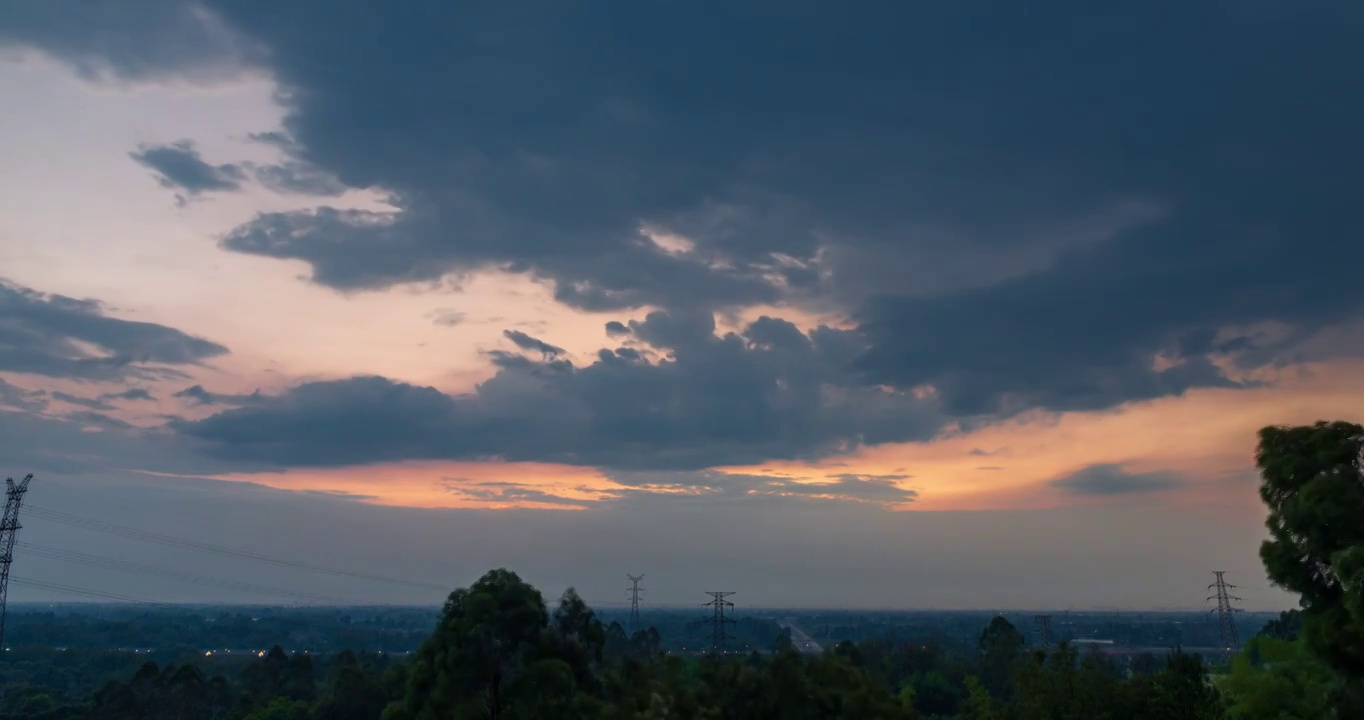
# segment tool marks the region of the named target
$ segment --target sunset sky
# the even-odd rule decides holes
[[[1259,427],[1364,416],[1363,106],[1357,92],[1362,11],[1348,2],[1144,2],[1125,9],[1080,2],[644,2],[375,3],[369,0],[6,0],[0,16],[0,474],[36,473],[23,542],[369,602],[438,603],[441,591],[193,554],[44,520],[51,510],[281,558],[456,588],[503,564],[551,593],[573,583],[592,602],[620,602],[626,573],[646,573],[650,603],[702,603],[704,590],[734,590],[741,605],[881,607],[1201,608],[1212,569],[1228,571],[1248,609],[1289,608],[1292,598],[1270,587],[1256,557],[1263,521],[1252,454]],[[13,572],[26,580],[145,599],[270,601],[23,554]],[[30,586],[11,590],[16,599],[72,599]]]

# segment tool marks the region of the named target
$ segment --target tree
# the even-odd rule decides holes
[[[1011,678],[1022,656],[1025,640],[1023,636],[1008,620],[1001,616],[996,616],[982,632],[978,644],[980,656],[980,681],[993,696],[1003,698],[1009,695]]]
[[[1266,623],[1258,634],[1275,639],[1292,641],[1297,639],[1301,633],[1302,615],[1299,610],[1281,611],[1279,618]]]
[[[1330,694],[1334,678],[1330,669],[1308,650],[1303,642],[1278,639],[1262,633],[1251,639],[1243,650],[1234,658],[1231,671],[1219,682],[1228,699],[1228,717],[1234,720],[1258,720],[1265,717],[1280,720],[1314,720],[1329,716]]]
[[[1165,720],[1217,720],[1224,717],[1224,708],[1218,690],[1207,682],[1207,668],[1199,656],[1187,654],[1177,650],[1167,658],[1166,668],[1152,678],[1153,695],[1151,699],[1149,717]]]
[[[1364,717],[1364,477],[1361,473],[1361,453],[1364,449],[1364,426],[1347,422],[1317,423],[1311,426],[1262,428],[1256,458],[1262,480],[1259,493],[1270,511],[1266,524],[1272,536],[1261,545],[1260,556],[1273,583],[1299,594],[1302,608],[1302,632],[1309,648],[1336,672],[1342,682],[1335,709],[1341,717]]]
[[[362,666],[356,655],[351,650],[344,650],[334,658],[322,700],[317,705],[313,713],[314,720],[368,720],[378,717],[388,703],[388,695],[377,672],[373,668]]]
[[[526,653],[538,640],[549,619],[541,594],[510,571],[498,569],[487,573],[469,588],[456,589],[447,599],[436,629],[416,654],[410,674],[408,692],[403,704],[404,714],[386,713],[398,717],[456,717],[485,715],[494,719],[502,716],[507,703],[504,692],[524,663]]]
[[[965,681],[967,692],[967,697],[963,704],[961,717],[965,720],[1001,720],[1005,717],[1004,712],[998,702],[975,676],[968,676]]]

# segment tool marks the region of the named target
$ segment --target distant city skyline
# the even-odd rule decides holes
[[[575,584],[586,598],[624,592],[626,573],[648,573],[651,600],[684,604],[710,590],[739,590],[736,602],[790,607],[925,608],[1201,607],[1212,570],[1227,570],[1251,609],[1288,609],[1296,599],[1270,587],[1256,553],[1265,533],[1253,457],[1260,426],[1360,419],[1364,401],[1364,252],[1354,189],[1364,182],[1364,105],[1338,98],[1364,60],[1355,9],[1298,13],[1264,4],[1151,3],[1135,8],[885,3],[839,13],[808,4],[654,3],[598,13],[540,1],[406,10],[354,0],[301,0],[279,6],[221,0],[130,0],[113,13],[87,3],[53,0],[0,8],[0,96],[19,99],[0,119],[0,477],[36,473],[32,506],[291,560],[419,580],[428,587],[388,586],[143,543],[34,516],[20,538],[50,550],[15,557],[17,600],[72,600],[52,586],[172,602],[204,600],[208,586],[75,561],[72,553],[370,602],[432,603],[493,567],[512,568],[549,593]]]

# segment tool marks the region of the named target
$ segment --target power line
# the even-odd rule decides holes
[[[158,602],[130,596],[55,583],[29,580],[18,577],[12,577],[11,580],[17,585],[37,588],[65,594],[133,604],[143,604],[161,607],[175,607],[171,604]]]
[[[704,606],[713,608],[710,620],[712,627],[712,653],[717,654],[722,653],[726,641],[734,638],[726,633],[726,626],[734,624],[735,620],[726,617],[725,611],[734,607],[733,603],[726,600],[727,597],[736,594],[735,592],[725,592],[707,591],[708,595],[712,596],[713,600]]]
[[[358,604],[327,596],[246,582],[213,577],[141,564],[129,561],[39,545],[20,541],[16,546],[35,556],[76,564],[138,574],[157,576],[186,583],[261,595],[289,597],[298,600],[346,605]]]
[[[18,517],[19,510],[24,496],[33,478],[33,474],[27,474],[17,485],[12,478],[6,478],[6,503],[3,513],[0,517],[0,647],[3,647],[3,641],[7,601],[7,594],[14,548],[18,531],[21,527]]]
[[[153,532],[29,505],[28,512],[35,517],[48,521],[152,543],[239,559],[262,562],[295,569],[393,584],[447,592],[448,588],[436,584],[407,580],[278,558],[257,553]]]
[[[639,604],[640,594],[642,590],[640,584],[645,576],[642,574],[637,577],[627,573],[627,577],[631,582],[630,595],[630,614],[629,621],[631,635],[637,631],[639,623]]]
[[[1208,597],[1207,600],[1216,600],[1218,607],[1209,611],[1218,613],[1223,650],[1234,652],[1239,650],[1239,638],[1234,615],[1241,610],[1232,606],[1233,599],[1240,602],[1241,598],[1229,594],[1229,590],[1237,587],[1226,582],[1224,575],[1227,571],[1213,571],[1215,582],[1209,585],[1209,589],[1215,589],[1215,594]]]

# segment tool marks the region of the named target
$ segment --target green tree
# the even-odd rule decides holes
[[[974,676],[968,676],[965,680],[967,696],[961,707],[961,720],[1005,720],[1004,709],[979,680]]]
[[[1009,697],[1010,689],[1010,680],[1022,657],[1025,644],[1024,636],[1003,616],[996,616],[982,632],[978,642],[980,669],[980,681],[993,696],[1001,698]]]
[[[378,718],[390,700],[376,668],[363,666],[355,654],[348,649],[338,654],[333,660],[322,698],[313,710],[313,720],[371,720]]]
[[[1266,623],[1258,634],[1280,640],[1296,640],[1301,633],[1302,619],[1302,613],[1298,610],[1281,611],[1279,618]]]
[[[1302,633],[1308,647],[1336,672],[1342,683],[1334,703],[1339,717],[1364,717],[1364,477],[1361,473],[1361,452],[1364,447],[1364,426],[1347,422],[1318,423],[1310,426],[1265,428],[1260,431],[1256,459],[1262,480],[1259,493],[1270,511],[1266,524],[1272,536],[1261,545],[1260,554],[1271,581],[1300,595],[1302,610]]]
[[[308,703],[283,697],[276,697],[268,704],[246,715],[242,720],[310,720],[310,708]]]
[[[527,666],[536,661],[550,619],[541,593],[506,569],[493,569],[468,588],[456,589],[447,599],[435,631],[414,656],[405,699],[385,712],[387,718],[485,717],[495,720],[519,716],[517,702],[534,705],[540,702],[539,696],[529,696],[530,684],[516,682]],[[538,667],[537,674],[548,679],[558,671]]]
[[[1234,658],[1231,671],[1218,682],[1227,697],[1227,716],[1235,720],[1315,720],[1330,716],[1330,696],[1334,679],[1331,669],[1310,652],[1303,642],[1283,640],[1261,634],[1251,639],[1243,650]]]
[[[1144,703],[1148,709],[1144,717],[1154,720],[1217,720],[1225,716],[1222,700],[1216,688],[1208,682],[1207,669],[1200,656],[1183,653],[1177,650],[1168,657],[1166,667],[1152,678],[1151,687],[1152,694],[1148,703]]]

